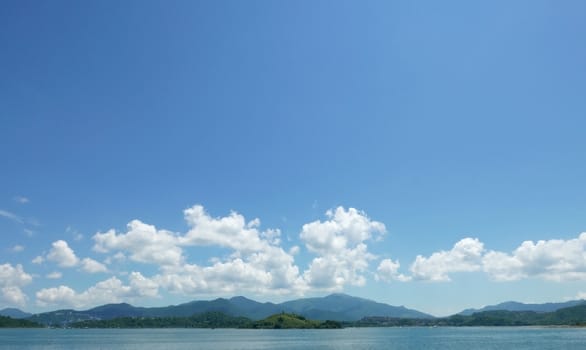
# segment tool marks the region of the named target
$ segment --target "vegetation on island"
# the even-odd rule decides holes
[[[197,314],[190,317],[122,317],[106,320],[87,320],[71,323],[70,328],[249,328],[252,321],[244,317],[233,317],[220,312],[205,312],[207,313]]]
[[[190,317],[123,317],[106,320],[88,320],[71,323],[68,327],[75,328],[240,328],[263,329],[316,329],[341,328],[341,323],[334,321],[322,321],[309,320],[300,315],[283,313],[270,316],[262,320],[254,321],[244,317],[235,317],[224,314],[220,312],[205,312],[207,313],[197,314]]]
[[[251,328],[264,329],[330,329],[341,328],[342,326],[340,322],[329,320],[324,321],[308,320],[303,316],[295,314],[282,313],[280,314],[273,315],[259,321],[253,322]]]
[[[23,319],[17,319],[5,316],[0,316],[0,328],[39,328],[43,327],[42,325],[35,322]]]
[[[446,326],[455,327],[480,326],[569,326],[586,327],[586,303],[558,309],[554,311],[496,310],[481,311],[470,314],[463,313],[447,317],[436,318],[432,317],[401,317],[390,317],[385,315],[385,309],[369,309],[369,314],[376,315],[378,311],[380,316],[371,316],[353,320],[346,319],[347,313],[343,316],[332,307],[325,307],[328,311],[311,308],[304,304],[294,306],[305,310],[300,312],[278,311],[269,316],[258,317],[250,316],[260,314],[259,310],[274,309],[276,304],[260,304],[242,297],[229,299],[218,299],[211,302],[197,302],[162,308],[139,308],[126,304],[108,304],[87,311],[61,310],[33,315],[25,319],[12,318],[4,316],[0,318],[0,327],[27,327],[120,328],[239,328],[262,329],[309,329],[355,327],[438,327]],[[334,295],[323,299],[331,302],[340,299],[348,300],[348,297]],[[324,321],[327,313],[334,321]],[[208,310],[188,313],[189,309]],[[238,304],[239,308],[233,308],[234,304]]]

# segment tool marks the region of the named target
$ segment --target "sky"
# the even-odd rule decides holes
[[[440,315],[510,300],[525,302],[561,301],[586,297],[586,114],[586,3],[582,1],[249,1],[49,1],[7,0],[0,7],[0,306],[36,312],[66,308],[85,309],[106,303],[127,302],[141,306],[158,306],[241,295],[260,301],[282,301],[339,292]]]

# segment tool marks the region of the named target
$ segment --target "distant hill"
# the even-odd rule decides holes
[[[456,326],[582,326],[586,325],[586,304],[582,304],[574,306],[567,307],[548,312],[524,311],[518,311],[498,310],[478,312],[468,316],[460,315],[455,315],[448,318],[449,325]]]
[[[493,327],[504,326],[508,327],[521,326],[571,326],[586,327],[586,304],[582,304],[574,306],[560,309],[550,312],[520,311],[497,310],[477,312],[470,315],[465,315],[459,314],[447,317],[431,319],[398,318],[378,317],[367,317],[351,324],[357,327],[409,327],[413,326],[426,327],[473,327],[486,326]]]
[[[211,312],[219,312],[232,317],[245,317],[254,320],[259,320],[281,312],[294,313],[313,320],[355,321],[368,316],[421,318],[432,318],[433,316],[414,310],[408,309],[402,306],[398,307],[372,301],[343,294],[333,294],[326,297],[299,299],[278,304],[270,303],[262,303],[240,296],[228,299],[220,298],[209,301],[194,301],[178,305],[151,308],[137,307],[125,303],[119,304],[109,304],[83,311],[69,310],[60,310],[33,315],[27,319],[46,325],[57,326],[64,326],[76,322],[91,320],[107,320],[124,317],[186,317]]]
[[[288,312],[293,312],[315,320],[355,321],[368,316],[374,316],[404,318],[433,318],[432,315],[427,314],[400,306],[393,306],[366,299],[351,296],[344,294],[332,294],[326,297],[298,299],[279,304]]]
[[[21,309],[11,308],[7,308],[0,310],[0,316],[4,316],[9,317],[15,319],[22,319],[30,317],[32,314],[19,310]]]
[[[528,304],[512,301],[504,302],[499,304],[486,306],[482,308],[478,309],[466,309],[459,313],[459,315],[471,315],[475,313],[489,311],[530,311],[543,313],[544,312],[553,312],[563,308],[571,307],[579,305],[586,303],[586,300],[573,300],[573,301],[554,303],[532,304]]]

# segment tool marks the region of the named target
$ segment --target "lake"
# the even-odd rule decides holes
[[[535,327],[503,328],[480,327],[476,328],[443,328],[352,328],[333,330],[261,330],[211,329],[28,329],[0,329],[0,350],[17,349],[59,350],[64,349],[114,349],[137,350],[209,349],[217,350],[240,349],[330,349],[334,350],[353,349],[375,350],[436,349],[460,350],[467,349],[513,349],[517,350],[528,349],[584,349],[586,345],[586,329],[572,328],[539,328]]]

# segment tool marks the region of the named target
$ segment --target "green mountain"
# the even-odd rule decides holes
[[[432,315],[427,314],[400,306],[399,307],[381,303],[366,299],[351,296],[344,294],[332,294],[325,297],[300,299],[286,302],[279,305],[284,309],[305,316],[312,319],[321,320],[354,321],[358,320],[366,316],[375,316],[405,318],[433,318]]]
[[[559,309],[551,312],[519,311],[498,310],[478,312],[471,315],[463,315],[459,314],[444,318],[428,319],[369,317],[364,318],[359,321],[351,324],[358,327],[362,326],[366,327],[370,326],[383,327],[406,326],[449,326],[453,327],[472,326],[582,326],[586,326],[586,304]]]
[[[585,300],[574,300],[565,302],[557,303],[529,304],[512,301],[505,302],[494,305],[486,306],[480,309],[466,309],[459,313],[459,315],[471,315],[474,313],[488,311],[496,311],[500,310],[509,311],[523,311],[546,312],[552,312],[564,308],[575,306],[582,304],[586,302]]]
[[[21,309],[13,308],[6,308],[1,310],[0,311],[0,316],[10,317],[16,319],[21,319],[30,317],[32,314],[19,310]]]
[[[66,326],[76,322],[91,320],[107,320],[124,317],[136,318],[141,317],[153,318],[158,317],[188,317],[209,312],[219,312],[229,316],[244,317],[254,320],[258,320],[283,312],[296,314],[307,318],[316,320],[355,321],[367,316],[403,317],[416,318],[429,318],[433,316],[403,307],[398,307],[372,301],[343,294],[333,294],[322,298],[311,298],[294,300],[280,304],[268,303],[260,303],[241,296],[228,299],[220,298],[209,301],[194,301],[178,305],[151,308],[137,307],[125,303],[117,304],[109,304],[83,311],[69,310],[60,310],[33,315],[27,319],[49,326]]]

